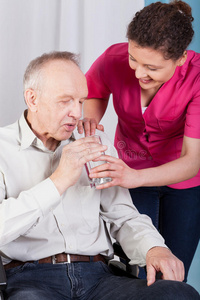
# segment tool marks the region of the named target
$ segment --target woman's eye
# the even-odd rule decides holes
[[[158,69],[148,67],[149,70],[152,71],[156,71]]]
[[[137,61],[132,57],[129,57],[131,61],[135,61],[133,62]]]

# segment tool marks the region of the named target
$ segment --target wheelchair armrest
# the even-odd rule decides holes
[[[7,283],[6,278],[6,276],[2,261],[1,256],[0,257],[0,291],[6,288]]]
[[[113,245],[114,250],[114,254],[122,259],[126,260],[126,262],[129,262],[130,260],[125,253],[121,247],[120,244],[119,244],[115,242]]]
[[[111,261],[109,265],[114,272],[119,274],[120,276],[120,273],[125,276],[137,278],[139,272],[138,265],[131,265],[129,264],[130,260],[124,252],[120,245],[121,244],[116,243],[113,244],[114,254],[120,258],[122,262]]]

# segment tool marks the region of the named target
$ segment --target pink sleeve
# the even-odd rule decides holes
[[[108,74],[105,74],[105,56],[106,52],[104,52],[92,65],[86,74],[87,83],[88,85],[88,89],[89,93],[88,94],[88,98],[95,98],[104,99],[108,99],[111,93],[111,92],[106,83],[106,75]]]
[[[186,116],[185,129],[184,134],[189,137],[199,139],[200,137],[200,76],[193,84],[193,97],[189,103],[188,102],[188,106]]]

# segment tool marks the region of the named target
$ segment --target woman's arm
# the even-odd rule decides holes
[[[102,131],[104,131],[104,126],[99,124],[99,123],[103,116],[106,110],[108,103],[108,99],[87,99],[89,100],[85,100],[83,108],[83,119],[79,121],[78,126],[78,131],[81,135],[82,134],[84,129],[85,133],[85,136],[93,135],[95,134],[95,130],[98,129]]]
[[[111,177],[112,181],[108,183],[100,185],[96,188],[101,189],[106,188],[117,185],[127,188],[134,188],[142,186],[158,186],[169,185],[184,181],[196,176],[200,168],[200,139],[191,138],[184,136],[182,151],[180,158],[157,167],[138,170],[132,169],[125,164],[122,160],[108,156],[101,156],[102,160],[106,160],[108,163],[95,168],[91,171],[90,176],[91,178],[96,177]]]

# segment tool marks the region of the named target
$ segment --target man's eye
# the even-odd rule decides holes
[[[72,100],[70,99],[68,100],[64,100],[60,102],[65,105],[66,104],[70,102]]]

